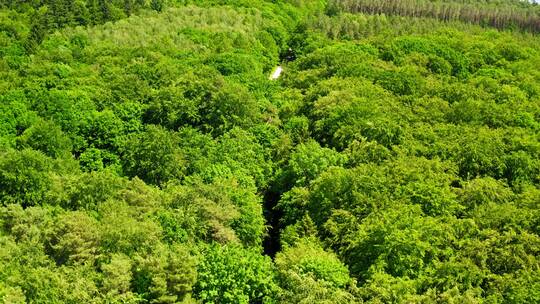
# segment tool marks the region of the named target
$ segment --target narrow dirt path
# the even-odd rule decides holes
[[[283,70],[282,66],[277,66],[273,71],[269,78],[271,80],[275,80],[279,78]]]

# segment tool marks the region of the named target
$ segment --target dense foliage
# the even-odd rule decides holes
[[[349,5],[374,1],[228,1],[74,1],[50,0],[42,1],[3,1],[0,7],[0,300],[8,303],[540,303],[540,39],[532,31],[500,30],[500,25],[453,18],[414,18],[408,12],[387,16]],[[538,7],[518,1],[416,1],[377,1],[379,10],[394,2],[392,9],[418,12],[435,7],[474,7],[479,14],[514,12],[512,17],[538,16]],[[283,75],[276,81],[267,78],[276,65],[283,65]]]

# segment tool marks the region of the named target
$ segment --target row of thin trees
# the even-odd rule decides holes
[[[533,5],[528,6],[508,5],[501,4],[497,5],[462,3],[464,2],[417,0],[329,0],[329,11],[343,11],[355,13],[377,14],[396,15],[400,16],[433,18],[446,21],[460,21],[494,27],[499,29],[516,28],[536,33],[540,31],[540,11],[537,6]]]
[[[454,21],[446,23],[436,19],[424,18],[411,18],[399,16],[376,15],[362,14],[342,14],[335,16],[319,15],[308,20],[309,27],[325,33],[329,37],[335,39],[359,39],[383,33],[387,36],[389,35],[394,36],[431,33],[445,27],[452,26],[450,27],[464,31],[473,31],[476,25]]]

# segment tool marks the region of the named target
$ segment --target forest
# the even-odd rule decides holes
[[[540,303],[540,27],[540,5],[520,0],[383,0],[0,0],[0,303],[142,303],[338,303]],[[278,65],[284,70],[276,80],[269,77]]]
[[[343,11],[356,12],[360,12],[372,14],[383,14],[416,17],[428,17],[446,21],[453,20],[458,20],[469,23],[488,25],[499,29],[510,28],[516,28],[537,33],[540,31],[540,10],[526,2],[522,1],[473,1],[469,0],[453,1],[411,0],[329,0],[328,8],[330,12]]]

